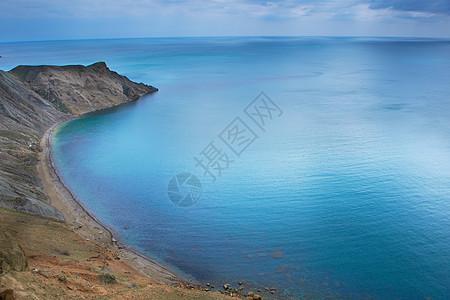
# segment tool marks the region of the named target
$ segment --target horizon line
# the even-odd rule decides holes
[[[207,38],[337,38],[335,39],[344,38],[361,38],[384,39],[409,39],[432,40],[449,40],[450,42],[450,37],[439,37],[417,36],[389,36],[367,35],[356,36],[348,35],[350,36],[342,35],[241,35],[216,35],[218,36],[208,35],[203,36],[172,36],[126,37],[95,38],[85,38],[63,39],[54,39],[34,40],[12,41],[0,41],[0,44],[28,43],[49,42],[67,42],[86,41],[127,40],[150,39],[184,39]]]

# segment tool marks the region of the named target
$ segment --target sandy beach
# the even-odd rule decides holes
[[[150,259],[121,242],[118,234],[103,224],[78,201],[60,178],[52,162],[51,137],[60,124],[90,112],[102,110],[138,100],[140,96],[155,92],[158,88],[140,83],[132,82],[128,78],[110,70],[103,61],[86,66],[79,65],[63,66],[20,66],[8,72],[0,71],[0,106],[7,109],[0,110],[0,154],[1,158],[0,188],[0,299],[197,299],[201,298],[216,299],[225,299],[229,296],[241,296],[231,288],[222,291],[211,286],[203,287],[187,280],[155,259]],[[42,88],[50,92],[42,96]],[[74,89],[82,94],[70,94]],[[59,98],[47,98],[51,94]]]
[[[187,283],[187,281],[159,264],[142,255],[120,242],[118,235],[111,229],[107,227],[100,222],[79,203],[71,192],[64,184],[54,168],[51,158],[51,146],[50,142],[53,131],[63,122],[59,122],[52,125],[45,133],[42,138],[40,143],[42,150],[39,156],[38,171],[38,175],[41,181],[45,191],[50,200],[50,204],[63,214],[66,221],[73,229],[78,234],[88,241],[95,242],[117,253],[122,260],[135,269],[145,274],[154,280],[162,283],[175,285],[181,283]]]

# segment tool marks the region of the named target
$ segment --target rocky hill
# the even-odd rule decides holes
[[[42,182],[54,181],[53,177],[38,177],[37,162],[47,165],[47,150],[42,151],[40,142],[45,140],[50,128],[62,121],[68,120],[80,114],[107,108],[138,99],[141,95],[157,91],[154,87],[134,82],[108,69],[105,63],[97,63],[89,66],[20,66],[8,72],[0,71],[0,300],[20,299],[229,299],[243,296],[231,291],[213,292],[211,287],[201,287],[190,284],[153,262],[117,244],[108,230],[81,212],[74,216],[62,209],[64,215],[50,205],[49,197],[55,197],[47,188],[44,193]],[[249,299],[262,299],[254,296]],[[61,222],[65,217],[67,222]]]
[[[103,61],[85,67],[80,65],[66,66],[19,66],[8,72],[0,71],[0,206],[12,209],[25,211],[40,215],[63,219],[62,215],[55,209],[49,205],[49,201],[37,176],[36,169],[40,149],[39,142],[45,131],[57,122],[70,119],[77,115],[118,105],[127,102],[136,100],[142,95],[156,91],[156,88],[145,84],[132,82],[128,78],[110,70]]]
[[[99,62],[86,67],[80,65],[64,66],[18,66],[7,73],[20,81],[29,89],[33,91],[44,99],[50,102],[55,108],[64,113],[69,113],[77,115],[104,108],[118,105],[125,102],[136,100],[142,95],[157,90],[156,88],[140,83],[133,82],[124,76],[110,70],[104,62]]]

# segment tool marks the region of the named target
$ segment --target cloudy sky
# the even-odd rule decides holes
[[[162,37],[171,36],[267,36],[271,35],[320,36],[383,36],[450,37],[450,0],[275,0],[271,1],[255,0],[58,0],[0,0],[0,42],[17,41],[100,38]]]

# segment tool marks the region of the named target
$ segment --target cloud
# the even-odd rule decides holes
[[[436,14],[450,16],[450,0],[444,0],[340,0],[274,0],[270,1],[260,0],[128,0],[61,0],[57,1],[49,0],[1,0],[0,5],[0,15],[8,17],[31,17],[42,16],[58,18],[70,17],[83,18],[134,16],[146,16],[156,14],[200,14],[204,13],[226,15],[241,15],[254,16],[269,19],[278,20],[302,17],[338,17],[353,16],[358,17],[358,12],[363,12],[364,16],[370,15],[375,16],[384,13],[392,17],[396,16],[389,11],[410,13],[410,17],[430,17]],[[373,10],[373,14],[368,14],[369,10]]]
[[[19,27],[28,36],[47,39],[58,38],[68,32],[67,38],[100,37],[223,35],[386,35],[411,35],[416,34],[434,36],[450,36],[450,0],[269,0],[57,0],[0,0],[0,25],[5,24],[12,30],[0,32],[0,40],[20,39]],[[58,32],[58,36],[54,37],[54,32]]]
[[[316,19],[318,18],[336,20],[363,20],[402,19],[407,18],[422,21],[425,19],[441,18],[450,16],[450,0],[344,0],[280,0],[276,1],[250,0],[244,0],[243,3],[254,4],[254,11],[259,10],[266,19],[283,20],[294,18],[306,18],[310,17]]]
[[[428,13],[435,14],[450,15],[450,0],[370,0],[369,3],[371,9],[386,9],[386,8],[404,12]]]

